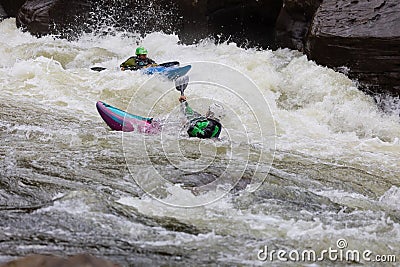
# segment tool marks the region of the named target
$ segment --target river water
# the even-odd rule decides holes
[[[86,34],[76,41],[68,41],[49,36],[38,39],[15,28],[14,18],[0,22],[0,135],[0,263],[32,253],[66,255],[89,253],[128,266],[169,266],[249,265],[286,264],[344,265],[355,261],[344,256],[349,251],[360,251],[360,263],[378,266],[377,259],[384,259],[394,266],[392,255],[400,258],[400,122],[396,106],[386,113],[379,109],[372,98],[359,91],[356,83],[334,70],[317,65],[296,51],[281,49],[276,51],[238,48],[235,44],[205,42],[195,45],[181,45],[177,36],[153,32],[144,38],[131,34],[118,32],[112,35]],[[179,111],[178,94],[172,82],[157,76],[147,76],[137,72],[122,72],[116,67],[133,53],[138,43],[149,49],[149,56],[159,62],[178,60],[183,64],[192,64],[189,85],[185,92],[192,107],[204,114],[209,104],[217,102],[225,106],[224,129],[219,140],[199,140],[186,137]],[[156,135],[144,135],[111,131],[98,115],[95,104],[99,100],[139,115],[161,118],[163,133]],[[301,259],[301,253],[315,251],[317,258]],[[100,72],[89,70],[93,66],[102,66],[108,69]]]

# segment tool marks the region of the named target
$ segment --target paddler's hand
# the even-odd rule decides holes
[[[178,100],[180,101],[178,102],[182,102],[181,103],[186,101],[186,96],[182,95],[181,95]]]
[[[121,71],[125,71],[125,68],[124,67],[120,67]]]
[[[156,67],[160,65],[157,64],[149,64],[145,66],[142,68]]]

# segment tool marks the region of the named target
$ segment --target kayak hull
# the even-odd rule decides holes
[[[113,130],[118,131],[131,132],[135,132],[151,134],[155,134],[160,132],[160,125],[151,118],[142,117],[137,115],[131,114],[112,106],[105,103],[101,101],[96,102],[96,107],[100,115],[106,124]]]
[[[186,66],[180,67],[168,67],[160,66],[150,67],[140,70],[145,74],[146,74],[150,75],[158,73],[167,78],[171,80],[174,80],[187,74],[191,68],[191,64]]]

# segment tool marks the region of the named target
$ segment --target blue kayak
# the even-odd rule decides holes
[[[160,74],[171,80],[174,80],[187,74],[191,68],[191,65],[187,65],[182,67],[179,67],[179,62],[177,61],[171,61],[173,62],[168,62],[162,63],[157,66],[139,69],[142,73],[150,75],[155,74]],[[91,67],[91,70],[99,72],[107,69],[108,68],[98,66],[100,67]],[[125,69],[128,70],[137,70],[135,69]]]
[[[169,67],[159,66],[144,68],[140,70],[142,73],[150,75],[158,73],[166,77],[171,80],[174,80],[187,74],[191,68],[191,64],[186,66],[180,67],[173,67],[175,66]]]

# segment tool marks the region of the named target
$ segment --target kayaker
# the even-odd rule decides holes
[[[127,70],[137,70],[144,67],[148,67],[153,65],[157,65],[155,61],[147,57],[148,51],[143,47],[137,47],[135,52],[136,56],[133,56],[127,59],[127,60],[120,64],[120,68],[122,71]]]
[[[181,109],[186,118],[188,126],[187,132],[190,137],[207,138],[218,138],[221,132],[222,128],[220,121],[224,117],[225,113],[223,107],[215,103],[210,106],[205,116],[203,116],[197,112],[192,109],[187,102],[186,96],[182,95],[179,97],[179,101],[181,104]]]
[[[152,134],[159,134],[165,124],[165,120],[160,118],[145,118],[137,115],[131,114],[100,101],[98,101],[96,106],[101,116],[108,126],[113,130],[129,132],[134,131],[141,133]],[[221,105],[214,103],[208,109],[207,113],[203,116],[192,109],[186,101],[186,96],[181,96],[179,100],[181,104],[181,110],[185,120],[185,127],[190,138],[191,137],[196,137],[204,139],[207,138],[218,138],[222,129],[221,120],[225,115],[225,110]]]

